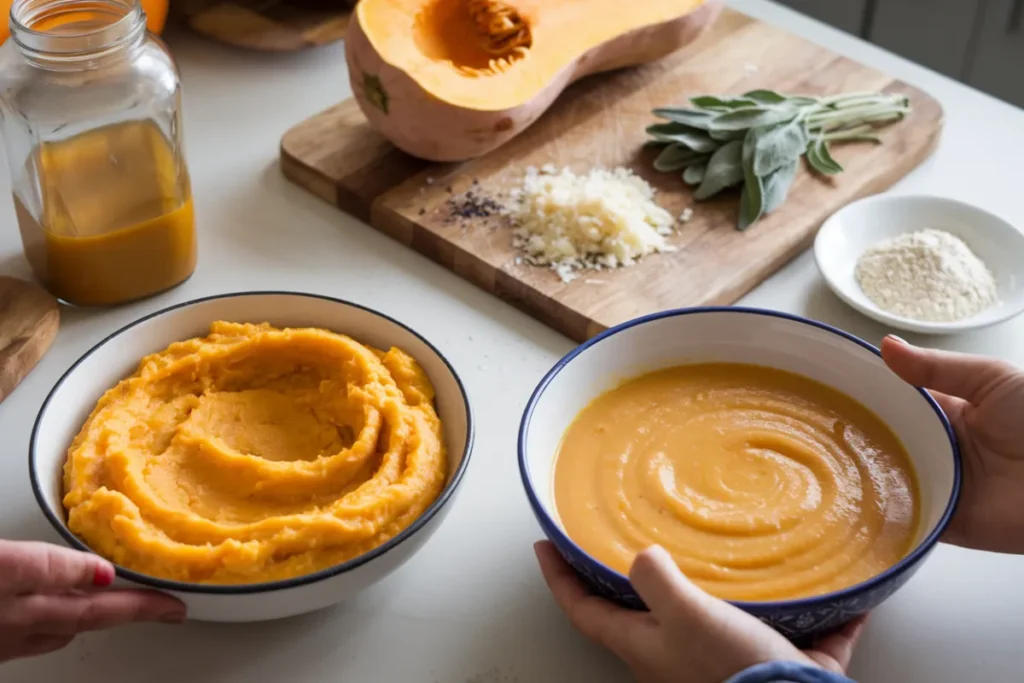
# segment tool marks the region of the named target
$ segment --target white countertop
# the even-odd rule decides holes
[[[338,45],[295,55],[264,55],[230,49],[178,31],[167,38],[181,66],[185,88],[186,136],[200,235],[200,262],[194,278],[174,291],[142,303],[107,311],[65,309],[61,331],[50,353],[0,410],[0,537],[57,539],[35,505],[27,480],[28,432],[47,390],[79,355],[112,330],[152,310],[204,295],[251,289],[291,289],[339,296],[379,309],[416,328],[448,355],[468,386],[477,420],[476,450],[453,510],[431,542],[403,568],[353,602],[313,615],[260,625],[142,626],[83,636],[61,653],[0,667],[4,683],[135,683],[320,683],[324,681],[430,683],[600,683],[629,680],[625,668],[575,634],[554,606],[536,568],[530,544],[541,536],[521,489],[514,453],[519,414],[537,380],[572,345],[569,340],[285,181],[277,167],[278,141],[287,128],[349,95],[342,50]],[[851,674],[863,683],[993,681],[1020,678],[1020,643],[1024,630],[1024,560],[940,547],[912,581],[876,613],[855,659]],[[1024,158],[1024,112],[762,0],[737,0],[733,5],[927,89],[944,104],[948,118],[944,140],[935,156],[893,191],[941,194],[977,203],[1024,227],[1020,159]],[[887,330],[845,307],[821,282],[807,252],[741,302],[810,316],[877,342]],[[1024,362],[1024,317],[987,331],[928,343]],[[0,206],[0,273],[29,278],[9,201]],[[4,163],[0,183],[8,183]]]

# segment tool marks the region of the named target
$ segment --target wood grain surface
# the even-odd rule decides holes
[[[260,51],[283,52],[295,51],[327,44],[343,39],[349,22],[351,7],[355,3],[347,0],[176,0],[172,5],[173,14],[199,33],[218,41],[238,47]]]
[[[50,347],[59,327],[59,307],[56,299],[37,285],[10,277],[0,276],[0,401],[4,400],[36,365]]]
[[[578,341],[632,318],[665,309],[733,303],[810,245],[818,228],[829,215],[850,201],[888,188],[927,158],[938,144],[944,116],[939,102],[913,87],[786,32],[733,11],[727,11],[697,43],[658,63],[587,78],[568,89],[536,124],[503,147],[479,159],[459,164],[431,164],[402,154],[369,128],[354,101],[348,100],[297,125],[281,141],[281,170],[294,182]],[[915,111],[904,121],[882,131],[883,145],[860,144],[837,147],[834,154],[847,171],[830,181],[801,170],[784,206],[742,234],[736,230],[738,195],[696,204],[677,173],[662,174],[652,170],[653,150],[643,148],[646,126],[656,121],[649,112],[653,107],[684,103],[690,95],[736,93],[758,88],[813,94],[882,90],[909,94]],[[679,225],[673,253],[650,256],[631,268],[586,274],[565,284],[552,271],[522,264],[513,248],[510,231],[503,218],[454,219],[448,201],[469,189],[500,197],[519,182],[526,167],[549,164],[582,172],[594,166],[631,168],[657,188],[657,202],[676,215],[693,207],[693,219]]]

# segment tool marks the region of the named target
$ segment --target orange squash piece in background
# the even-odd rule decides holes
[[[160,35],[166,23],[169,5],[169,0],[140,0],[147,17],[147,27],[150,32]],[[10,34],[9,23],[9,17],[13,0],[0,0],[0,12],[4,18],[0,23],[0,44],[6,41]]]
[[[571,83],[588,75],[657,60],[693,42],[715,19],[722,7],[721,0],[600,0],[361,0],[356,6],[344,40],[352,90],[369,123],[396,146],[414,156],[434,161],[461,161],[483,155],[512,139],[534,122]]]

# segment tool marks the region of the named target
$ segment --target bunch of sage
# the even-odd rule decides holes
[[[909,100],[904,94],[860,93],[821,97],[785,95],[769,90],[755,90],[738,97],[699,96],[691,98],[689,108],[658,108],[652,113],[667,122],[648,126],[649,144],[664,147],[654,162],[654,167],[661,172],[682,172],[684,182],[695,187],[694,196],[697,201],[708,199],[730,188],[742,186],[738,230],[744,230],[779,207],[785,201],[803,156],[814,171],[826,176],[841,173],[844,169],[833,157],[830,150],[832,143],[860,141],[880,142],[874,128],[903,119],[911,110]]]

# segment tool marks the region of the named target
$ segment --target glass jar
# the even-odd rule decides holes
[[[39,280],[59,299],[75,305],[111,305],[146,297],[182,283],[194,272],[197,254],[191,188],[183,148],[180,83],[175,65],[164,44],[146,30],[146,16],[136,0],[15,0],[10,13],[11,36],[0,49],[0,129],[9,162],[15,211],[27,259]]]

